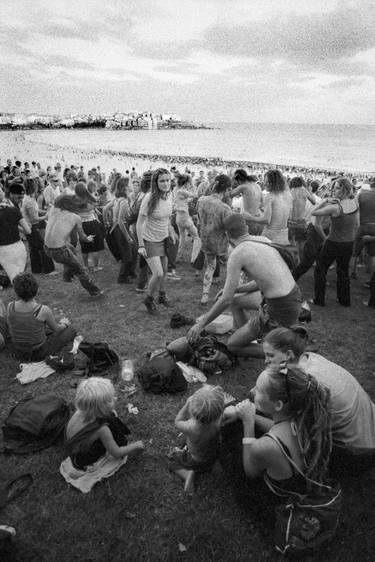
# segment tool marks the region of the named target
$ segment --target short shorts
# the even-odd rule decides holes
[[[147,258],[158,257],[162,257],[166,256],[166,240],[164,240],[157,242],[153,242],[145,240],[144,239],[144,244],[147,254]]]

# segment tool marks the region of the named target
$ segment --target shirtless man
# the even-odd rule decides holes
[[[224,226],[231,244],[234,248],[230,255],[228,260],[226,281],[222,293],[209,312],[202,317],[188,332],[188,338],[194,341],[206,326],[230,306],[232,307],[235,325],[237,329],[227,342],[228,349],[236,355],[246,357],[250,356],[257,357],[263,356],[261,345],[252,342],[256,339],[261,338],[269,331],[278,326],[288,327],[297,322],[302,299],[299,288],[296,284],[288,267],[276,249],[268,245],[269,241],[263,237],[256,237],[248,235],[246,222],[243,216],[236,214],[232,214],[224,220]],[[243,285],[239,285],[240,277],[242,270],[246,272],[251,281]]]
[[[72,232],[76,230],[80,239],[85,242],[93,242],[94,235],[86,236],[83,230],[81,218],[73,212],[75,205],[72,196],[66,195],[62,195],[55,201],[55,205],[51,208],[46,228],[45,237],[45,250],[47,255],[57,262],[64,264],[63,280],[70,283],[75,275],[78,278],[82,286],[89,292],[91,296],[97,297],[103,294],[89,277],[86,271],[78,259],[74,248],[70,242]]]
[[[237,186],[232,189],[229,196],[232,198],[242,195],[243,207],[244,212],[254,215],[258,215],[262,201],[262,192],[255,176],[248,176],[245,170],[239,169],[234,172],[233,180]],[[250,220],[248,222],[249,234],[255,235],[259,235],[263,228],[263,226]]]

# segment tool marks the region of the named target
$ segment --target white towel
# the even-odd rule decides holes
[[[30,363],[21,363],[20,366],[21,372],[17,373],[16,378],[22,385],[27,384],[33,382],[38,379],[47,377],[55,372],[55,370],[43,361],[38,362]]]
[[[86,471],[76,469],[72,464],[70,457],[68,457],[60,464],[60,472],[66,481],[68,483],[78,489],[83,493],[89,493],[95,484],[105,478],[108,478],[118,471],[120,467],[127,462],[127,456],[120,458],[115,458],[108,453],[106,455],[102,457],[95,463],[87,467]]]

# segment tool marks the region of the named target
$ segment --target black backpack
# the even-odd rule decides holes
[[[108,343],[104,342],[91,343],[83,340],[80,344],[78,349],[88,357],[90,361],[88,366],[89,368],[90,374],[94,374],[99,373],[108,368],[115,365],[119,362],[119,358],[115,351],[109,348]]]
[[[147,360],[138,370],[137,373],[138,379],[145,391],[157,394],[166,393],[171,393],[184,392],[187,388],[187,382],[181,372],[174,359],[168,354],[159,355]]]
[[[70,410],[65,400],[52,393],[47,393],[35,397],[29,396],[22,399],[11,409],[2,428],[4,439],[4,453],[26,454],[39,451],[49,447],[56,441],[63,432],[70,416]]]

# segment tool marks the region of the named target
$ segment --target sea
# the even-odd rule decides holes
[[[22,131],[28,141],[88,151],[100,149],[134,153],[202,157],[217,157],[227,160],[240,160],[289,166],[296,166],[368,173],[375,173],[375,125],[332,125],[253,123],[207,123],[208,129],[119,130],[97,129],[47,130],[36,130]],[[1,136],[6,133],[0,131],[0,144]]]

